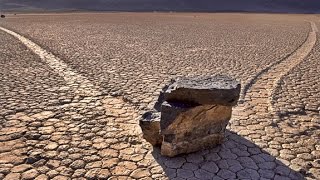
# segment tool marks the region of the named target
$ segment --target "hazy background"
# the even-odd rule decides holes
[[[106,11],[195,11],[206,12],[229,11],[263,12],[272,12],[295,13],[320,13],[320,0],[0,0],[0,8],[4,11],[33,11],[37,10],[41,11],[46,10],[44,11],[83,10]]]

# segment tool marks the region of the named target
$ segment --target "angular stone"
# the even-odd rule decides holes
[[[51,180],[68,180],[69,178],[65,176],[60,175],[55,177]]]
[[[97,168],[93,169],[91,169],[85,174],[85,178],[89,179],[93,179],[96,178],[96,177],[99,173],[101,169]]]
[[[164,92],[164,101],[168,101],[170,102],[174,101],[183,102],[187,102],[195,104],[199,104],[203,105],[208,104],[215,104],[231,106],[236,105],[239,98],[240,89],[241,89],[240,83],[235,80],[225,76],[221,76],[205,77],[183,78],[179,78],[171,83],[168,87]]]
[[[30,169],[32,170],[29,170],[23,173],[21,179],[24,180],[31,180],[36,178],[39,174],[40,173],[36,170],[34,169]]]
[[[23,172],[32,168],[32,166],[28,164],[23,164],[16,166],[11,169],[11,172],[15,173],[19,173]]]
[[[137,169],[133,171],[130,176],[136,179],[140,179],[144,177],[150,176],[151,175],[149,171],[146,169]]]
[[[77,178],[83,176],[86,172],[86,170],[84,169],[78,169],[76,170],[75,170],[72,176],[72,178]]]
[[[21,175],[18,173],[11,173],[7,175],[6,175],[4,179],[2,180],[7,180],[20,179]]]
[[[60,161],[56,160],[49,160],[46,165],[50,168],[53,169],[59,167],[60,163]]]
[[[77,160],[75,161],[69,166],[73,169],[83,169],[81,168],[85,167],[85,162],[82,160]]]
[[[144,139],[150,143],[154,146],[159,145],[161,145],[162,141],[162,137],[160,134],[160,117],[159,113],[146,112],[140,120],[140,126],[142,130]]]
[[[0,156],[0,164],[14,164],[14,165],[23,163],[23,162],[25,158],[25,156],[19,156],[15,155],[10,152],[6,152],[8,153],[1,153]]]
[[[39,175],[35,180],[47,180],[48,178],[49,177],[43,174]]]
[[[108,179],[111,175],[110,171],[107,169],[103,169],[98,173],[97,178],[100,179]]]
[[[58,146],[58,144],[54,142],[49,143],[44,149],[47,150],[55,150]]]
[[[109,168],[113,167],[118,164],[119,160],[118,158],[110,158],[112,159],[102,160],[102,168]]]
[[[202,149],[209,148],[213,147],[221,143],[224,138],[224,132],[227,125],[231,116],[232,108],[231,106],[213,105],[207,105],[191,107],[192,108],[179,104],[179,105],[172,103],[164,102],[162,105],[162,112],[160,125],[161,131],[161,135],[163,136],[163,140],[161,148],[161,154],[167,156],[174,156],[180,154],[194,152]]]
[[[236,104],[239,98],[240,88],[240,84],[236,80],[223,76],[217,76],[213,77],[205,77],[183,78],[179,78],[163,89],[157,102],[154,107],[154,112],[148,112],[143,115],[140,121],[140,125],[142,129],[144,138],[153,145],[161,145],[161,154],[167,156],[172,157],[181,154],[193,152],[207,148],[211,148],[222,143],[226,127],[231,117],[232,110],[232,106]],[[232,159],[237,159],[236,154],[224,154]],[[161,116],[159,117],[160,112]]]

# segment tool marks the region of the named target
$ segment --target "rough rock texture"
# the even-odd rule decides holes
[[[148,112],[144,114],[142,119],[140,121],[140,126],[143,132],[143,137],[150,143],[155,146],[157,145],[161,145],[162,141],[162,137],[160,134],[160,114],[158,113],[154,113]]]
[[[231,106],[213,105],[205,105],[197,106],[189,108],[178,107],[173,104],[165,102],[162,107],[162,114],[160,123],[161,127],[161,135],[163,136],[163,140],[161,148],[161,154],[167,156],[174,156],[180,154],[192,152],[211,147],[221,143],[223,139],[224,135],[225,129],[231,117],[232,108]]]
[[[164,93],[164,101],[175,102],[175,101],[182,102],[187,102],[197,104],[211,104],[232,105],[236,105],[238,98],[239,100],[240,88],[240,83],[226,76],[216,76],[212,77],[203,77],[183,78],[179,78],[171,83],[168,88]]]
[[[153,145],[161,145],[161,154],[170,157],[175,156],[179,154],[188,153],[215,146],[223,141],[225,129],[231,117],[232,109],[232,105],[236,104],[239,98],[240,88],[240,84],[236,81],[230,78],[223,76],[216,76],[212,77],[208,77],[180,78],[174,81],[162,91],[155,108],[161,111],[161,117],[159,117],[159,112],[154,113],[150,112],[144,114],[142,119],[140,125],[144,134],[144,138]]]

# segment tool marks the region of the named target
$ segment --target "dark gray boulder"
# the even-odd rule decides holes
[[[193,104],[197,104],[201,105],[208,104],[231,105],[231,106],[236,105],[239,98],[239,94],[241,89],[241,86],[239,82],[226,76],[215,76],[211,77],[201,77],[183,78],[179,78],[171,83],[168,87],[166,91],[164,91],[164,101],[173,102],[187,102]]]

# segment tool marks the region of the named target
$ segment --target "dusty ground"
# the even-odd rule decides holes
[[[13,15],[0,21],[0,26],[18,33],[29,39],[0,30],[0,129],[0,179],[43,179],[50,178],[61,179],[65,178],[104,179],[111,177],[115,179],[237,179],[320,179],[320,132],[319,127],[320,83],[318,70],[320,66],[319,16],[313,15],[218,14],[103,13],[100,14],[71,14]],[[172,78],[179,76],[196,75],[214,75],[216,74],[229,75],[241,80],[243,88],[239,105],[234,108],[233,117],[229,125],[225,143],[219,147],[173,158],[166,158],[159,155],[159,150],[151,146],[142,139],[137,119],[145,111],[152,108],[161,88]]]

